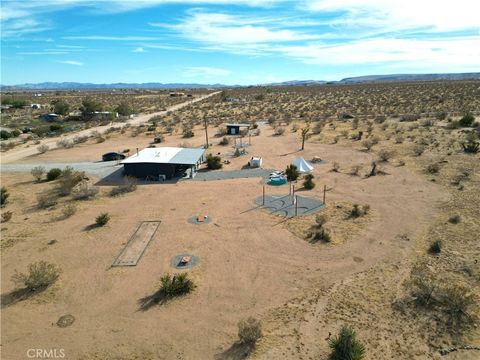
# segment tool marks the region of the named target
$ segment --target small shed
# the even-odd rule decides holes
[[[247,130],[249,129],[251,125],[249,124],[226,124],[227,131],[227,135],[240,135],[241,128],[246,128]]]
[[[249,166],[253,168],[259,168],[261,167],[263,162],[262,157],[252,157],[249,162]]]

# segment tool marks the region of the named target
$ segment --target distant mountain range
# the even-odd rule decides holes
[[[165,83],[152,82],[150,83],[124,83],[102,84],[87,83],[67,82],[45,82],[41,83],[31,83],[15,85],[0,85],[0,87],[3,91],[14,90],[68,90],[95,89],[150,89],[157,88],[164,89],[209,88],[234,87],[239,87],[239,85],[209,84]],[[434,74],[403,74],[381,75],[371,75],[345,78],[339,81],[307,80],[296,80],[274,83],[262,84],[259,86],[309,86],[327,84],[346,84],[361,83],[384,82],[419,81],[452,80],[459,80],[480,79],[480,71],[473,73],[456,73]]]

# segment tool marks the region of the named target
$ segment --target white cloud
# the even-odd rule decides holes
[[[227,69],[211,67],[190,67],[184,70],[186,71],[183,74],[184,77],[213,77],[211,78],[222,77],[227,76],[231,74],[231,71],[227,70]]]
[[[478,16],[480,12],[480,4],[474,0],[457,0],[453,1],[441,0],[317,0],[310,0],[303,3],[304,9],[315,12],[339,12],[345,14],[337,18],[331,23],[341,26],[354,26],[378,28],[382,28],[386,31],[396,31],[400,29],[409,30],[420,29],[437,32],[446,31],[455,31],[471,29],[480,29],[480,22]]]
[[[93,35],[88,35],[84,36],[66,36],[62,37],[63,39],[70,40],[83,40],[104,41],[143,41],[158,40],[158,38],[151,37],[137,36],[113,36]]]
[[[71,65],[78,66],[83,66],[84,64],[83,62],[72,60],[65,60],[63,61],[56,61],[59,63]]]
[[[274,42],[288,42],[317,39],[318,36],[303,33],[286,29],[278,29],[268,25],[271,20],[265,19],[219,13],[194,12],[178,24],[171,25],[152,23],[149,25],[169,28],[178,31],[184,36],[190,39],[216,46],[221,46],[253,44],[258,44]]]
[[[274,50],[286,56],[292,57],[309,64],[340,65],[383,65],[406,68],[410,67],[423,68],[427,70],[450,69],[447,71],[463,71],[467,69],[477,68],[480,63],[480,39],[476,37],[461,37],[446,39],[419,39],[415,40],[409,39],[376,39],[356,41],[344,44],[327,45],[323,44],[309,44],[294,46],[278,47]]]
[[[142,47],[138,47],[134,49],[133,48],[132,52],[137,53],[141,53],[145,52],[144,48]]]

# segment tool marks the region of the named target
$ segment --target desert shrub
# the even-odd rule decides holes
[[[417,144],[413,146],[412,150],[415,155],[418,156],[422,155],[425,150],[426,149],[424,145]]]
[[[13,213],[10,211],[4,211],[6,212],[2,212],[1,217],[1,221],[2,223],[7,222],[12,219]]]
[[[40,182],[46,172],[45,168],[42,166],[35,166],[31,171],[31,173],[34,178],[36,182]]]
[[[330,171],[333,172],[338,172],[340,168],[340,166],[338,162],[333,162],[332,167]]]
[[[73,141],[72,141],[68,139],[60,139],[62,140],[58,140],[56,144],[57,144],[58,147],[68,148],[72,148],[74,145]]]
[[[350,209],[349,217],[352,218],[357,218],[365,215],[369,213],[370,207],[368,204],[364,205],[361,208],[359,204],[354,204],[351,210]]]
[[[404,139],[403,135],[401,134],[397,134],[394,139],[395,139],[395,143],[398,144],[399,144],[403,143]]]
[[[295,165],[291,164],[287,166],[285,171],[287,178],[287,179],[289,182],[296,181],[300,175],[300,174],[297,167]]]
[[[475,120],[475,117],[470,113],[466,113],[459,121],[459,125],[462,127],[471,127]]]
[[[319,214],[317,214],[315,218],[316,225],[318,228],[322,228],[325,223],[327,222],[327,218],[323,215]]]
[[[72,167],[67,166],[63,171],[62,169],[62,174],[59,180],[57,188],[59,195],[64,196],[70,195],[74,187],[82,181],[85,177],[84,172],[75,171]]]
[[[114,188],[110,191],[110,196],[114,197],[117,196],[127,193],[135,191],[137,188],[137,182],[135,178],[129,177],[128,176],[123,178],[123,184],[118,186]]]
[[[227,137],[223,137],[221,141],[220,140],[219,145],[225,146],[229,144],[230,142],[229,138]]]
[[[374,120],[375,122],[376,123],[381,124],[385,122],[386,121],[386,117],[382,115],[377,115],[379,116],[376,116]]]
[[[168,298],[172,298],[180,296],[185,295],[190,292],[195,288],[193,281],[189,278],[187,273],[182,273],[173,275],[167,274],[163,275],[160,280],[160,287],[159,291],[164,297]]]
[[[438,173],[440,169],[440,165],[437,163],[431,163],[426,166],[425,171],[430,174],[434,174]]]
[[[449,216],[448,222],[452,224],[456,224],[460,223],[461,219],[459,215],[454,215],[450,217]]]
[[[329,340],[328,344],[332,351],[329,355],[328,360],[362,360],[364,357],[365,349],[363,345],[356,338],[356,334],[354,330],[347,326],[343,326],[340,331],[338,335],[334,338]]]
[[[420,264],[413,267],[408,285],[411,291],[411,294],[415,300],[416,304],[422,306],[428,306],[436,302],[436,292],[439,286],[438,285],[439,283],[436,274],[428,267],[424,265]]]
[[[222,166],[221,157],[210,154],[209,153],[206,157],[207,168],[211,170],[220,169]]]
[[[371,136],[369,139],[372,143],[374,145],[378,144],[380,140],[378,136]]]
[[[279,126],[274,129],[274,135],[276,136],[280,136],[284,134],[285,132],[285,128]]]
[[[465,286],[460,284],[447,285],[444,289],[442,289],[440,301],[447,316],[447,323],[452,331],[455,333],[462,333],[467,328],[474,324],[477,317],[478,303],[474,292]]]
[[[368,151],[371,149],[374,144],[373,143],[370,139],[366,139],[362,141],[362,144],[366,149]]]
[[[25,274],[21,273],[14,273],[13,280],[17,283],[19,283],[25,286],[28,290],[33,291],[44,289],[51,285],[59,278],[60,274],[60,270],[53,264],[48,263],[44,261],[40,261],[29,265],[28,271],[29,272]]]
[[[378,153],[379,159],[381,161],[386,162],[393,156],[393,152],[387,149],[380,149]]]
[[[254,345],[262,336],[262,329],[261,322],[253,317],[249,317],[249,318],[239,321],[238,326],[238,335],[239,339],[242,343],[250,345]]]
[[[37,204],[38,208],[42,209],[46,209],[55,206],[57,203],[57,197],[50,193],[45,193],[37,196]]]
[[[438,120],[445,120],[447,118],[448,114],[448,113],[444,111],[440,111],[435,114],[435,118]]]
[[[294,123],[291,127],[291,131],[294,133],[298,131],[299,129],[299,125],[296,123]]]
[[[41,154],[42,154],[46,153],[49,149],[49,146],[45,144],[41,145],[37,147],[37,151]]]
[[[58,168],[51,168],[47,173],[47,181],[52,181],[56,179],[62,175],[62,170]]]
[[[352,167],[349,173],[349,174],[353,176],[357,176],[358,175],[361,168],[361,167],[362,166],[356,165]]]
[[[2,186],[0,190],[0,206],[3,207],[8,201],[8,199],[10,195],[8,190],[6,187]]]
[[[97,226],[102,226],[106,225],[109,221],[110,219],[110,215],[107,213],[102,213],[96,217],[95,222]]]
[[[6,140],[12,137],[13,135],[12,133],[6,130],[1,130],[0,133],[0,137],[2,140]]]
[[[79,184],[78,188],[76,188],[73,194],[74,199],[77,200],[86,200],[93,199],[99,192],[99,191],[98,187],[96,187],[90,186],[87,182],[83,182]]]
[[[434,243],[433,241],[429,247],[428,252],[431,254],[439,254],[441,251],[442,244],[440,240],[435,240]]]
[[[303,187],[308,190],[310,190],[314,188],[315,187],[315,183],[313,182],[314,176],[315,175],[310,174],[306,174],[304,178]]]
[[[73,139],[73,143],[76,144],[85,143],[88,139],[88,137],[86,136],[75,136]]]
[[[325,229],[323,227],[319,227],[321,228],[314,229],[311,234],[310,237],[310,241],[311,243],[315,243],[321,241],[328,243],[331,242],[331,236],[329,232]]]
[[[192,126],[189,124],[184,124],[182,132],[182,137],[185,138],[190,138],[194,136],[194,134]]]
[[[160,135],[155,136],[153,141],[155,144],[164,142],[165,140],[164,136],[160,134]]]
[[[67,204],[62,208],[62,215],[64,219],[68,218],[74,215],[75,214],[77,209],[75,204],[71,203]]]
[[[219,137],[223,136],[227,134],[227,129],[225,125],[222,125],[217,128],[216,136]]]

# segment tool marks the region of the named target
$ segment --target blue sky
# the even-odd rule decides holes
[[[309,1],[271,0],[244,0],[238,1],[216,0],[33,0],[15,1],[1,0],[1,84],[53,81],[92,82],[96,83],[133,82],[257,84],[298,79],[337,80],[346,77],[373,74],[452,72],[480,72],[480,2],[473,0],[313,0]]]

